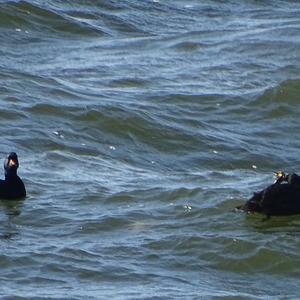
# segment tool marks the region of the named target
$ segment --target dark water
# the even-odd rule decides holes
[[[90,1],[86,0],[18,1],[1,0],[0,5],[0,112],[1,156],[14,149],[20,156],[20,174],[27,186],[28,198],[21,202],[1,202],[0,226],[0,299],[141,299],[298,299],[300,292],[300,216],[275,218],[263,222],[263,216],[249,216],[231,211],[233,207],[244,202],[252,193],[273,181],[272,172],[279,169],[300,172],[300,1],[192,1],[158,0]]]

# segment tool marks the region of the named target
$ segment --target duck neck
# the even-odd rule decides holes
[[[10,181],[16,179],[18,177],[17,174],[16,170],[5,170],[5,179],[6,181]]]

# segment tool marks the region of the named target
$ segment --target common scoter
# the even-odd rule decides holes
[[[8,154],[8,155],[4,162],[5,178],[4,180],[0,180],[0,198],[3,199],[9,199],[13,200],[15,199],[24,198],[26,195],[26,191],[25,186],[23,182],[19,176],[17,174],[17,170],[19,166],[18,158],[16,153],[12,152]]]
[[[287,215],[300,214],[300,176],[294,173],[287,175],[284,172],[280,171],[276,173],[275,172],[277,180],[271,185],[259,192],[254,193],[254,194],[245,204],[236,208],[250,213],[255,212],[262,213],[268,216],[280,216]]]

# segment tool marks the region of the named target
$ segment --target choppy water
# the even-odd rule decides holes
[[[272,182],[272,172],[279,169],[300,172],[299,150],[300,146],[300,3],[296,1],[194,1],[157,0],[91,1],[86,0],[18,1],[1,0],[0,5],[0,112],[1,156],[12,150],[18,152],[21,164],[19,174],[24,179],[28,192],[27,200],[20,202],[0,202],[0,297],[4,299],[150,299],[298,299],[300,292],[300,216],[275,218],[263,222],[263,216],[249,216],[231,211],[233,207],[244,202],[253,192]]]

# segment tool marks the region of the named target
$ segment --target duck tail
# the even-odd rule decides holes
[[[262,192],[254,193],[252,197],[244,204],[237,207],[235,208],[246,212],[262,212],[261,201],[262,203],[263,195],[263,190]]]

